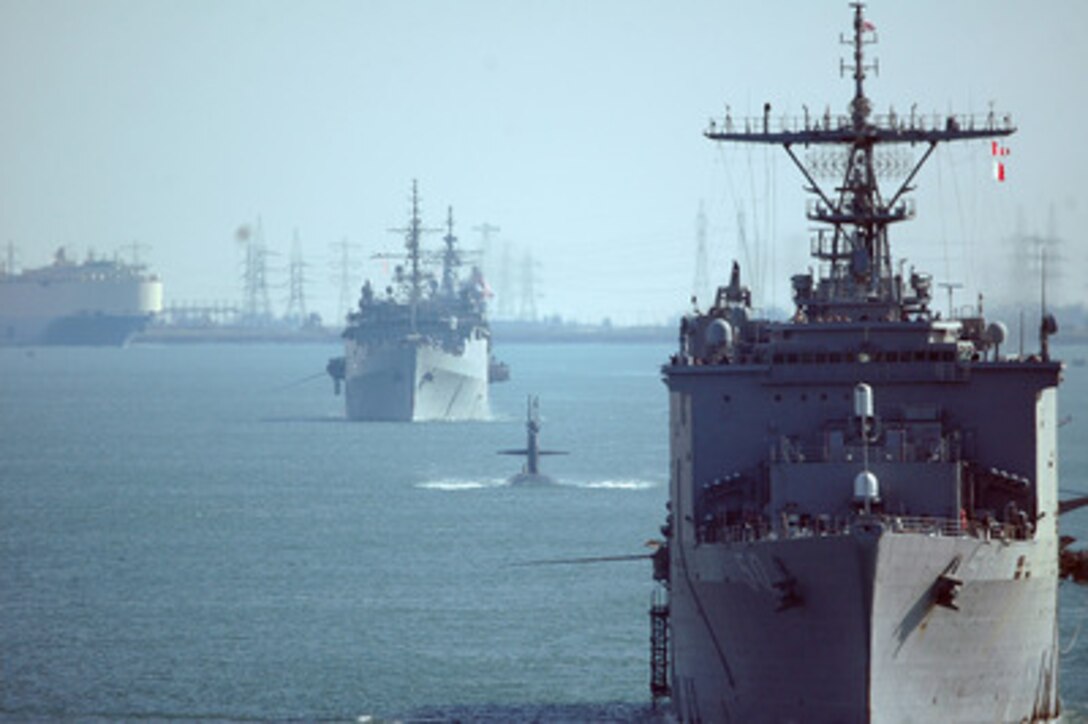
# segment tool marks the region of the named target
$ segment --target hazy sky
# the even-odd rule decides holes
[[[739,249],[737,211],[743,209],[748,243],[759,242],[766,269],[762,298],[788,302],[788,277],[807,264],[808,233],[800,178],[780,149],[717,147],[700,136],[710,116],[756,114],[768,100],[775,114],[845,110],[852,84],[839,76],[839,35],[851,26],[847,2],[669,2],[637,0],[456,1],[0,0],[0,241],[16,244],[20,266],[42,266],[60,244],[76,254],[111,254],[135,240],[151,246],[143,255],[164,280],[167,302],[240,300],[241,257],[234,231],[261,217],[266,244],[273,250],[273,306],[286,306],[286,263],[296,228],[306,256],[309,304],[331,319],[338,299],[331,245],[345,238],[357,245],[355,278],[382,277],[384,264],[369,255],[399,248],[400,239],[385,230],[405,223],[411,179],[419,178],[427,225],[439,226],[452,203],[463,243],[480,245],[472,227],[486,221],[502,227],[488,265],[494,287],[500,285],[502,245],[508,245],[512,281],[520,280],[525,251],[536,257],[537,311],[585,320],[660,321],[685,307],[694,281],[696,215],[702,200],[706,207],[711,278],[720,278]],[[1065,241],[1057,293],[1072,301],[1086,295],[1088,207],[1082,184],[1088,153],[1080,125],[1088,121],[1088,2],[932,1],[896,2],[871,2],[867,13],[877,27],[880,74],[867,83],[876,110],[985,113],[991,100],[1016,121],[1006,184],[993,181],[988,142],[943,147],[919,177],[918,221],[893,229],[893,251],[936,274],[995,294],[1010,289],[1009,238],[1019,223],[1027,232],[1048,233],[1052,207],[1055,230]]]

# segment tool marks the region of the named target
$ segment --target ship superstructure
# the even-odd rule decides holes
[[[427,230],[422,225],[417,183],[413,182],[411,212],[408,227],[396,231],[404,234],[406,254],[395,257],[404,262],[396,266],[393,283],[380,295],[368,281],[363,285],[357,309],[350,314],[345,332],[345,357],[330,360],[329,370],[337,384],[344,383],[347,416],[353,420],[384,420],[401,421],[486,419],[489,415],[488,382],[490,334],[486,318],[486,286],[478,269],[474,268],[466,280],[459,277],[462,258],[453,229],[453,209],[449,209],[442,250],[435,256],[422,249],[421,240]],[[427,270],[429,261],[438,260],[441,271],[438,277]]]
[[[887,230],[914,215],[906,194],[929,154],[943,141],[1004,137],[1015,130],[1009,118],[946,116],[937,125],[915,117],[875,116],[865,92],[864,46],[875,39],[861,3],[853,3],[853,95],[848,114],[773,124],[768,105],[761,119],[714,121],[704,135],[715,142],[781,144],[815,194],[807,216],[820,227],[811,243],[817,269],[791,279],[796,312],[788,322],[757,319],[737,265],[710,308],[682,319],[678,351],[662,369],[670,398],[670,512],[664,530],[667,549],[654,573],[668,594],[653,607],[654,697],[669,696],[681,721],[918,722],[1041,721],[1058,715],[1057,565],[1057,394],[1061,365],[1049,357],[1047,338],[1057,327],[1044,313],[1037,355],[1007,355],[1004,325],[985,321],[981,302],[972,313],[944,319],[930,309],[932,278],[893,267]],[[919,158],[890,196],[878,188],[876,150],[892,143],[922,148]],[[809,146],[843,150],[842,175],[835,189],[824,190],[795,152]]]
[[[89,257],[83,262],[71,261],[62,247],[56,253],[51,265],[15,273],[9,267],[0,274],[0,345],[72,345],[115,346],[124,344],[133,334],[141,330],[162,308],[162,282],[141,264]]]

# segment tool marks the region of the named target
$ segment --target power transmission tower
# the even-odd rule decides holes
[[[1047,234],[1029,233],[1022,209],[1018,209],[1015,234],[1011,240],[1012,247],[1011,262],[1012,278],[1008,288],[1012,290],[1019,290],[1018,298],[1013,301],[1022,306],[1033,303],[1036,298],[1032,285],[1024,283],[1024,279],[1039,279],[1043,272],[1042,259],[1046,258],[1046,283],[1052,287],[1060,288],[1065,267],[1068,260],[1063,252],[1063,240],[1058,236],[1054,205],[1049,206]]]
[[[285,315],[285,319],[290,322],[295,322],[301,325],[307,321],[307,313],[304,290],[305,282],[305,269],[306,265],[303,259],[298,231],[295,229],[293,239],[291,255],[289,266],[289,295]]]
[[[504,241],[502,245],[502,255],[495,293],[497,298],[497,316],[501,318],[510,318],[513,314],[513,308],[511,276],[511,243]]]
[[[14,244],[9,241],[6,245],[6,261],[3,270],[4,274],[9,275],[15,275],[16,269],[16,250]]]
[[[525,251],[522,261],[521,274],[521,300],[519,312],[519,318],[525,321],[537,321],[536,300],[537,296],[536,289],[536,270],[539,266],[533,259],[530,251]]]
[[[486,221],[473,227],[472,230],[480,233],[481,237],[481,249],[482,259],[481,264],[485,279],[491,278],[494,267],[494,261],[491,256],[492,246],[492,235],[500,232],[501,228]]]
[[[347,315],[351,312],[355,302],[353,291],[353,270],[355,265],[353,253],[361,248],[358,244],[352,244],[348,242],[347,238],[343,238],[340,242],[333,244],[335,277],[339,291],[337,311],[337,318],[341,320],[346,319]]]
[[[262,221],[258,218],[255,230],[244,224],[236,233],[236,239],[244,248],[243,293],[243,321],[249,324],[266,324],[271,318],[271,308],[267,284],[267,250],[264,244]]]
[[[699,205],[699,209],[696,219],[696,246],[694,279],[692,291],[693,296],[698,299],[708,300],[712,298],[708,273],[707,230],[707,219],[702,199]]]

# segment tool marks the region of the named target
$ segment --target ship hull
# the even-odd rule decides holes
[[[124,344],[136,333],[142,330],[162,307],[162,282],[150,279],[68,278],[62,268],[60,278],[7,279],[0,283],[0,345],[13,346],[57,345],[102,346],[119,346]]]
[[[455,353],[421,339],[403,338],[379,343],[360,344],[349,341],[346,352],[345,393],[347,417],[352,420],[375,421],[481,420],[489,417],[487,340],[483,337],[464,340],[462,349]]]
[[[143,330],[151,319],[151,315],[116,315],[96,313],[87,313],[54,318],[0,316],[0,345],[21,346],[122,346],[135,334]]]
[[[696,546],[685,556],[674,555],[673,593],[670,604],[673,657],[673,702],[682,721],[855,722],[1010,722],[1050,720],[1057,715],[1057,551],[1051,538],[1007,542],[962,536],[876,531],[819,537]],[[951,606],[939,604],[939,577],[947,572],[961,582]]]

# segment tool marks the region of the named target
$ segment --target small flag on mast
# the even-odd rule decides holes
[[[1003,159],[1010,154],[1010,149],[1001,145],[998,141],[991,141],[991,153],[994,165],[994,176],[996,181],[1001,182],[1005,182],[1006,176],[1005,165]]]

